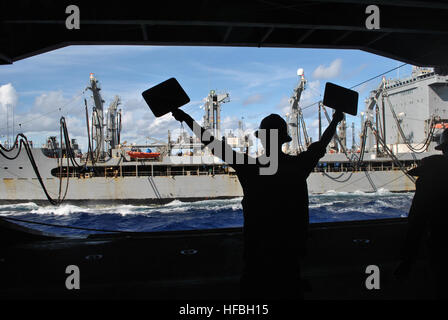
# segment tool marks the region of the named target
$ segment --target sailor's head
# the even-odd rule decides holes
[[[448,156],[448,128],[444,130],[440,137],[439,144],[434,148],[437,150],[443,151],[444,155]]]
[[[270,142],[270,137],[274,137],[277,133],[279,148],[283,144],[292,140],[288,134],[287,125],[286,121],[278,114],[271,114],[264,118],[261,122],[258,130],[254,133],[255,137],[260,138],[265,147],[266,142]],[[277,130],[276,131],[270,131],[272,130]]]

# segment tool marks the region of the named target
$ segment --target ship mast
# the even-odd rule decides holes
[[[221,104],[225,103],[230,101],[229,95],[228,93],[222,94],[216,94],[215,90],[211,90],[209,94],[205,99],[204,109],[205,113],[204,118],[204,123],[203,125],[206,130],[212,130],[213,136],[221,138],[221,121],[220,117],[221,109]]]
[[[338,134],[342,150],[347,148],[347,129],[346,120],[346,116],[344,113],[343,118],[344,119],[340,122],[339,127]]]
[[[120,106],[120,100],[119,96],[115,96],[113,101],[110,105],[108,109],[106,126],[107,126],[106,138],[105,139],[109,146],[109,150],[115,149],[120,142],[119,140],[120,130],[119,120],[121,117],[121,109],[117,110],[119,104]]]
[[[386,81],[384,76],[382,80],[376,89],[371,91],[370,95],[365,101],[366,108],[365,109],[365,114],[366,118],[362,121],[372,121],[375,116],[376,128],[382,127],[383,129],[381,133],[386,144],[386,136],[385,132],[386,128],[385,118],[384,103],[383,94]],[[367,151],[372,151],[373,145],[372,136],[374,136],[373,132],[368,127],[367,136]],[[376,141],[377,146],[376,149],[377,154],[381,153],[380,152],[379,143],[380,142]],[[382,119],[380,124],[380,115]],[[382,115],[379,114],[382,110]]]
[[[104,101],[101,96],[99,92],[101,89],[98,85],[98,80],[94,76],[92,72],[90,75],[90,87],[88,87],[92,92],[95,106],[93,109],[92,118],[92,123],[95,129],[92,138],[95,143],[95,148],[94,153],[96,159],[104,159],[104,124],[103,105]]]
[[[300,124],[303,124],[303,131],[305,139],[305,144],[308,145],[308,139],[303,119],[302,111],[299,105],[300,98],[302,93],[305,88],[306,81],[304,77],[303,69],[297,69],[297,75],[301,78],[297,86],[294,90],[294,93],[290,100],[290,111],[288,115],[288,130],[292,140],[289,145],[289,153],[295,155],[296,155],[302,151],[302,147],[300,141]]]

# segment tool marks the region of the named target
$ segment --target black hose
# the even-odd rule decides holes
[[[47,190],[44,184],[41,176],[37,166],[26,136],[21,133],[16,136],[23,138],[20,140],[20,144],[23,144],[26,152],[34,171],[41,186],[49,202],[53,205],[57,205],[60,203],[59,202],[52,199]]]
[[[88,146],[87,161],[90,154],[91,161],[94,166],[94,160],[92,148],[91,141],[90,133],[90,129],[88,113],[87,101],[84,98],[85,103],[86,119],[87,130],[88,140]]]
[[[15,147],[18,143],[18,140],[19,136],[17,135],[14,143],[12,147],[10,148],[9,149],[4,147],[0,144],[0,154],[4,157],[9,160],[15,160],[19,155],[21,151],[22,145],[20,142],[19,147],[17,154],[15,156],[11,157],[10,157],[3,152],[3,151],[7,152],[11,152]]]

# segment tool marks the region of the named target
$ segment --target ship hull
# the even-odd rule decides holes
[[[242,190],[236,175],[211,175],[209,176],[135,177],[111,178],[69,178],[68,190],[64,201],[75,203],[101,203],[108,204],[112,203],[157,204],[166,203],[176,199],[183,201],[194,201],[208,199],[222,199],[239,197],[243,196]],[[393,192],[410,192],[415,191],[415,184],[399,171],[391,172],[366,172],[342,173],[311,173],[308,179],[308,186],[310,194],[322,194],[332,192],[374,192],[383,189]],[[11,203],[28,201],[42,203],[48,202],[46,197],[37,179],[33,178],[23,179],[4,179],[0,183],[0,192],[2,196],[0,203]],[[43,181],[52,198],[57,198],[59,189],[59,178],[48,178]],[[62,183],[64,193],[67,179],[63,178]]]
[[[54,199],[58,199],[60,184],[61,188],[60,196],[65,202],[80,203],[100,203],[109,204],[113,203],[162,204],[174,200],[189,201],[243,197],[242,188],[235,173],[215,174],[210,173],[194,175],[190,172],[184,175],[144,176],[92,177],[70,177],[67,185],[67,178],[60,179],[51,174],[51,170],[57,167],[59,160],[47,157],[38,149],[33,149],[33,155],[36,160],[43,183],[49,194]],[[385,189],[391,192],[410,192],[415,191],[415,184],[400,170],[370,171],[342,171],[336,172],[312,172],[307,181],[310,194],[324,194],[330,192],[375,192],[381,189]],[[34,172],[30,167],[29,160],[23,151],[15,161],[0,159],[0,203],[35,202],[44,204],[49,202]]]

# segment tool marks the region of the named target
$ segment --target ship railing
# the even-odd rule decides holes
[[[81,175],[78,173],[74,172],[70,172],[68,176],[70,178],[79,178]],[[62,175],[58,174],[60,173],[56,173],[55,177],[56,176],[57,178],[61,178],[59,177],[62,176],[62,178],[67,178],[67,173],[62,173]]]
[[[120,172],[108,172],[108,174],[101,176],[106,178],[156,176],[212,176],[217,174],[222,175],[222,174],[235,175],[235,172],[223,170],[174,170],[161,171],[153,171],[141,170],[129,172],[124,171]],[[397,171],[401,169],[392,162],[381,162],[383,161],[375,163],[366,163],[355,168],[346,164],[340,164],[335,166],[333,163],[327,163],[324,165],[320,163],[314,168],[313,172],[320,173],[336,172],[334,173],[346,172],[382,171]],[[90,173],[82,174],[78,172],[69,172],[69,178],[86,178],[95,177],[88,174]],[[415,167],[416,164],[413,160],[412,163],[406,163],[404,167],[408,170]],[[67,172],[62,173],[62,178],[67,178]],[[60,174],[55,172],[55,177],[59,178]]]
[[[114,170],[108,170],[101,176],[107,178],[132,177],[138,177],[157,176],[161,177],[178,176],[213,176],[218,174],[235,175],[235,172],[221,168],[200,168],[196,169],[192,168],[186,169],[182,167],[169,167],[164,170],[138,170],[134,171]],[[392,161],[379,161],[377,162],[366,162],[356,167],[351,166],[347,163],[342,162],[338,163],[326,162],[328,163],[320,163],[314,168],[313,172],[320,173],[329,173],[333,172],[337,173],[346,172],[382,171],[397,171],[402,169]],[[69,174],[69,178],[89,178],[96,176],[89,173],[81,173],[71,171]],[[412,160],[413,161],[403,161],[403,166],[408,170],[413,168],[420,162]],[[52,174],[59,179],[60,176],[59,171]],[[67,172],[62,172],[62,178],[67,178]]]
[[[131,177],[152,176],[206,176],[218,174],[227,174],[232,175],[233,173],[222,170],[206,170],[208,171],[200,170],[171,170],[173,169],[165,171],[144,171],[140,170],[137,172],[134,171],[130,172],[122,172],[121,176],[126,177]]]
[[[320,163],[314,168],[314,172],[320,173],[335,172],[339,173],[342,172],[353,172],[376,171],[396,171],[403,170],[392,161],[379,161],[377,162],[366,162],[356,167],[350,166],[349,164],[345,163]],[[403,161],[403,167],[407,170],[411,169],[418,165],[419,161],[410,160],[408,161]]]

